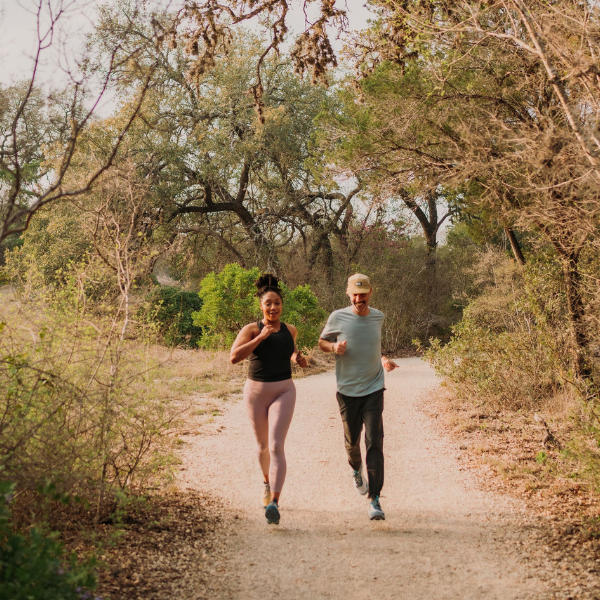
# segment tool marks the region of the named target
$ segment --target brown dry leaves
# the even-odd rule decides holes
[[[520,556],[536,565],[542,578],[546,579],[556,598],[600,598],[600,495],[592,490],[588,483],[577,476],[578,463],[554,448],[546,448],[543,444],[546,429],[534,420],[532,412],[495,411],[460,399],[448,390],[441,390],[427,406],[432,415],[460,449],[457,455],[461,470],[470,470],[483,488],[510,495],[523,503],[522,512],[524,539],[515,550]],[[573,407],[568,399],[557,398],[544,415],[551,429],[563,446],[570,439],[573,430],[571,422],[566,416]]]
[[[235,582],[228,573],[226,548],[231,547],[230,537],[234,535],[232,526],[238,516],[228,511],[221,502],[194,492],[189,491],[151,499],[148,503],[129,510],[123,519],[120,539],[100,557],[103,564],[99,579],[98,595],[116,600],[183,598],[206,598],[225,597]],[[105,526],[100,535],[110,536],[110,526]]]

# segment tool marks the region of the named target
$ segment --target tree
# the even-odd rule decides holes
[[[551,243],[562,266],[570,321],[575,345],[574,372],[588,379],[591,374],[590,336],[586,329],[585,284],[578,264],[583,251],[597,244],[600,211],[595,133],[599,90],[593,65],[599,49],[595,34],[599,21],[598,8],[591,4],[531,2],[526,6],[517,0],[494,2],[373,3],[380,8],[381,19],[377,29],[363,37],[361,60],[367,78],[360,84],[361,118],[354,126],[364,138],[371,124],[377,132],[370,146],[364,147],[363,160],[372,159],[395,186],[402,181],[425,190],[440,185],[457,191],[470,206],[489,209],[505,227],[518,260],[524,261],[511,227],[538,232]]]
[[[158,64],[150,90],[142,108],[140,122],[132,131],[139,148],[152,148],[153,157],[160,164],[164,177],[172,182],[171,195],[165,198],[164,208],[179,236],[210,238],[218,241],[230,257],[242,264],[260,264],[272,270],[280,270],[278,251],[301,238],[306,244],[310,263],[315,264],[320,254],[330,271],[332,267],[331,236],[343,240],[352,212],[352,202],[361,190],[360,184],[345,192],[335,181],[322,176],[323,160],[310,144],[316,129],[314,120],[327,96],[326,89],[302,82],[294,75],[290,61],[284,57],[270,57],[262,61],[262,111],[259,116],[248,92],[256,77],[255,66],[266,50],[261,38],[240,32],[232,36],[227,52],[215,54],[211,68],[191,84],[187,76],[188,60],[182,49],[153,44],[150,18],[128,14],[122,7],[116,10],[105,9],[97,36],[98,43],[112,45],[111,36],[133,46],[145,43],[144,54],[150,63]],[[120,74],[122,85],[127,87],[136,77],[124,68]]]
[[[185,52],[193,58],[188,72],[190,79],[197,82],[215,63],[215,59],[219,52],[228,48],[232,35],[232,26],[260,17],[267,26],[271,39],[270,43],[259,56],[255,66],[256,81],[251,88],[260,121],[264,118],[262,67],[270,52],[278,53],[288,30],[287,23],[289,8],[294,0],[256,0],[248,3],[244,0],[232,0],[222,3],[201,0],[186,3],[180,11],[164,22],[154,19],[153,24],[159,44],[166,41],[175,46],[180,38],[185,42]],[[297,73],[302,75],[307,71],[311,72],[313,83],[327,83],[327,68],[337,66],[337,60],[329,39],[327,25],[333,25],[343,31],[347,25],[346,11],[336,7],[336,0],[319,0],[319,16],[311,23],[305,21],[305,29],[296,39],[291,54]],[[317,4],[312,0],[296,0],[295,4],[302,5],[305,15],[310,4]]]
[[[68,176],[73,166],[73,158],[85,132],[94,119],[97,107],[111,85],[116,71],[124,62],[139,70],[137,59],[139,48],[131,48],[125,54],[119,44],[111,47],[105,64],[101,68],[87,57],[82,58],[80,71],[69,73],[70,83],[67,89],[59,92],[44,93],[38,81],[42,58],[58,36],[58,24],[65,19],[70,4],[62,0],[36,0],[37,42],[30,77],[13,86],[0,88],[0,244],[8,237],[26,231],[33,214],[47,204],[78,197],[87,192],[112,163],[119,147],[137,115],[152,77],[152,66],[139,75],[140,83],[137,87],[128,117],[110,141],[111,150],[100,164],[75,186],[67,185]]]

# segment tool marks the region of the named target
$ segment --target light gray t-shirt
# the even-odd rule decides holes
[[[370,314],[363,316],[357,315],[350,306],[331,313],[320,337],[331,342],[347,340],[347,347],[345,355],[336,355],[336,369],[337,389],[341,394],[353,397],[364,396],[384,388],[384,372],[381,362],[381,334],[384,315],[381,311],[370,307]]]

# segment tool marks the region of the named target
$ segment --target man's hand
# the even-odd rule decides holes
[[[390,372],[394,370],[396,368],[400,366],[394,362],[390,360],[385,357],[382,357],[382,365],[386,372]]]
[[[346,351],[347,344],[346,340],[334,343],[332,347],[335,354],[338,355],[344,355]]]
[[[299,352],[301,351],[297,351],[295,359],[296,364],[302,368],[306,368],[308,365],[306,357]]]

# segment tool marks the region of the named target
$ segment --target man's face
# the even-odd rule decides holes
[[[348,294],[355,313],[359,315],[365,315],[369,313],[369,302],[372,292],[371,288],[367,293],[352,294]]]

